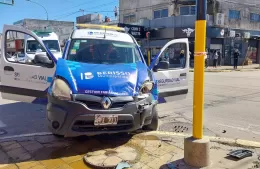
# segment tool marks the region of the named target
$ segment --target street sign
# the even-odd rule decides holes
[[[14,0],[0,0],[0,4],[10,5],[14,5]]]
[[[126,32],[127,32],[133,36],[134,38],[139,39],[145,38],[146,35],[145,34],[144,27],[142,26],[136,25],[132,25],[128,24],[118,23],[118,26],[124,28]]]

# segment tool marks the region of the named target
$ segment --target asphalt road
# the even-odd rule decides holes
[[[256,71],[252,72],[234,72],[212,73],[205,73],[205,126],[204,131],[205,135],[221,136],[231,138],[237,138],[256,141],[260,141],[260,89],[260,71]],[[45,107],[40,105],[34,105],[30,104],[4,100],[0,98],[0,137],[34,133],[49,132],[45,124]],[[190,73],[189,82],[189,93],[186,99],[172,103],[159,105],[159,114],[161,121],[161,130],[182,132],[187,133],[192,133],[192,121],[193,81],[193,73]],[[5,134],[2,130],[6,131]]]

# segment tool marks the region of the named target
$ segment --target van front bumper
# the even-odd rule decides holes
[[[72,96],[72,101],[68,101],[60,100],[48,94],[47,116],[47,120],[48,126],[52,133],[60,135],[64,135],[66,137],[74,137],[82,135],[89,135],[87,136],[109,133],[129,132],[137,130],[146,125],[150,124],[153,116],[152,112],[153,108],[157,102],[152,101],[152,95],[148,95],[142,98],[138,97],[123,96],[121,97],[110,97],[112,104],[109,109],[104,109],[102,106],[101,101],[103,97],[90,95],[81,94],[77,94]],[[96,126],[94,124],[95,114],[109,114],[118,115],[118,122],[116,125]]]

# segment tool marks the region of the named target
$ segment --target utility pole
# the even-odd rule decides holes
[[[194,81],[193,112],[193,136],[185,139],[184,146],[184,160],[188,165],[196,167],[205,167],[210,165],[210,158],[209,139],[203,138],[203,131],[204,109],[204,72],[205,62],[204,57],[206,54],[206,24],[207,4],[207,0],[196,0],[196,10],[197,16],[196,14],[195,33],[195,47],[194,60],[195,58],[194,67]]]
[[[82,16],[84,16],[84,12],[85,10],[84,9],[80,9],[80,12],[82,12]]]

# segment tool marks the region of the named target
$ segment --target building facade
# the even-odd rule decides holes
[[[30,30],[49,30],[56,33],[58,35],[61,46],[64,46],[66,41],[67,40],[74,29],[74,22],[60,21],[48,20],[30,19],[23,19],[12,24],[22,26]]]
[[[222,0],[208,0],[207,7],[207,47],[210,53],[212,54],[214,50],[220,50],[222,54],[222,64],[229,65],[234,63],[232,58],[234,49],[238,49],[241,54],[239,61],[239,64],[244,64],[246,58],[250,58],[255,63],[259,63],[260,53],[257,49],[260,47],[259,39],[260,35],[260,1],[244,0],[234,0],[230,1]],[[140,0],[120,0],[120,15],[120,22],[124,23],[141,25],[145,27],[147,31],[151,32],[151,36],[149,41],[144,39],[141,46],[145,49],[150,48],[152,52],[152,55],[156,55],[163,45],[170,40],[176,38],[189,38],[190,46],[190,50],[193,51],[194,47],[196,12],[196,0],[148,0],[144,1]]]

